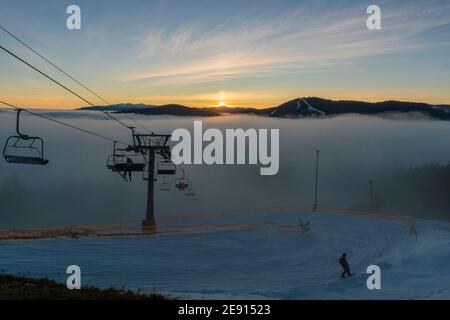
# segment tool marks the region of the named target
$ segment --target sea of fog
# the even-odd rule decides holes
[[[258,165],[197,165],[185,166],[186,173],[192,181],[196,196],[190,197],[174,192],[166,192],[156,189],[156,216],[197,212],[249,209],[273,206],[312,205],[314,199],[315,149],[321,149],[320,161],[319,202],[325,205],[345,207],[364,207],[368,205],[369,179],[375,179],[375,189],[384,187],[376,184],[376,177],[387,170],[431,163],[447,164],[450,159],[450,122],[439,121],[422,118],[386,118],[352,115],[323,119],[278,119],[246,115],[226,115],[221,117],[203,118],[162,116],[154,117],[131,115],[151,131],[158,133],[170,133],[177,128],[192,129],[194,120],[202,120],[204,128],[280,128],[280,170],[276,176],[261,176]],[[127,183],[118,175],[106,169],[106,160],[113,147],[112,143],[96,138],[49,121],[24,114],[22,118],[22,131],[27,134],[38,135],[45,140],[46,156],[51,162],[45,167],[8,164],[1,156],[0,161],[0,228],[23,227],[52,227],[73,224],[86,224],[109,223],[143,219],[146,206],[146,182],[136,173],[132,183]],[[130,132],[100,113],[89,111],[38,111],[72,124],[124,141],[131,141]],[[5,143],[7,136],[15,134],[15,111],[0,110],[0,143]]]

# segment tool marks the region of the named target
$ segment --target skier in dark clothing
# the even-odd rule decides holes
[[[342,278],[345,278],[347,274],[348,277],[352,276],[350,269],[349,263],[347,262],[346,258],[346,254],[344,253],[339,260],[339,262],[343,268],[345,270],[342,273]]]
[[[134,162],[128,157],[126,161],[126,164],[125,169],[123,175],[123,176],[126,180],[126,178],[128,172],[129,182],[131,182],[132,178],[132,168],[134,164]]]

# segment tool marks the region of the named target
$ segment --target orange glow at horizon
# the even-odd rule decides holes
[[[260,109],[274,107],[291,100],[303,97],[318,97],[333,100],[350,100],[372,102],[377,102],[389,100],[393,100],[413,102],[422,102],[430,104],[450,104],[450,95],[446,93],[430,91],[421,94],[407,90],[397,90],[396,93],[386,91],[382,93],[360,91],[350,94],[340,90],[327,90],[327,93],[320,90],[310,90],[306,92],[283,91],[276,91],[272,93],[254,91],[244,92],[232,92],[206,93],[171,95],[152,95],[128,97],[124,94],[118,94],[122,97],[113,97],[117,94],[111,94],[112,98],[107,98],[112,104],[127,103],[155,105],[162,105],[175,103],[191,107],[205,108],[210,107],[220,107],[229,106],[245,108],[255,108]],[[55,95],[50,94],[46,95],[28,94],[0,95],[0,100],[25,108],[36,109],[57,109],[64,110],[75,109],[88,106],[87,104],[74,98],[69,96]],[[0,105],[0,108],[7,108],[6,106]],[[99,102],[98,105],[104,105],[104,103]]]

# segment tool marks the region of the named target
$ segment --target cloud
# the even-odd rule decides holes
[[[414,51],[422,48],[426,44],[414,40],[414,36],[425,31],[450,22],[449,8],[450,4],[435,0],[433,4],[423,4],[416,2],[402,2],[387,1],[381,2],[383,31],[369,31],[366,27],[366,15],[364,5],[326,7],[321,3],[304,3],[285,9],[273,9],[255,14],[244,13],[237,15],[222,23],[217,23],[212,26],[205,23],[189,23],[172,30],[165,28],[156,28],[138,39],[143,49],[139,57],[141,69],[126,76],[125,81],[156,81],[166,83],[181,83],[204,82],[244,77],[255,77],[326,68],[337,64],[353,62],[373,56]]]

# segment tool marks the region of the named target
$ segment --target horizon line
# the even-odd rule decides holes
[[[387,102],[415,103],[420,104],[425,104],[430,106],[445,107],[450,107],[450,102],[446,103],[435,103],[415,101],[410,101],[399,99],[374,100],[374,101],[367,100],[347,99],[340,99],[324,98],[316,96],[308,96],[306,97],[299,97],[287,100],[276,105],[268,107],[246,106],[236,106],[232,104],[218,105],[220,104],[212,104],[208,106],[196,106],[189,104],[180,103],[174,102],[161,104],[157,104],[141,102],[118,102],[116,103],[91,106],[67,107],[69,108],[59,107],[45,107],[23,106],[24,109],[45,110],[75,111],[80,111],[80,109],[89,108],[97,108],[108,107],[118,105],[141,105],[157,107],[164,107],[170,105],[178,105],[190,108],[202,109],[219,108],[251,109],[261,110],[275,108],[285,103],[299,99],[308,99],[315,98],[324,100],[328,100],[336,102],[354,102],[369,103],[373,104]],[[0,109],[7,110],[12,109],[8,107],[0,105]]]

